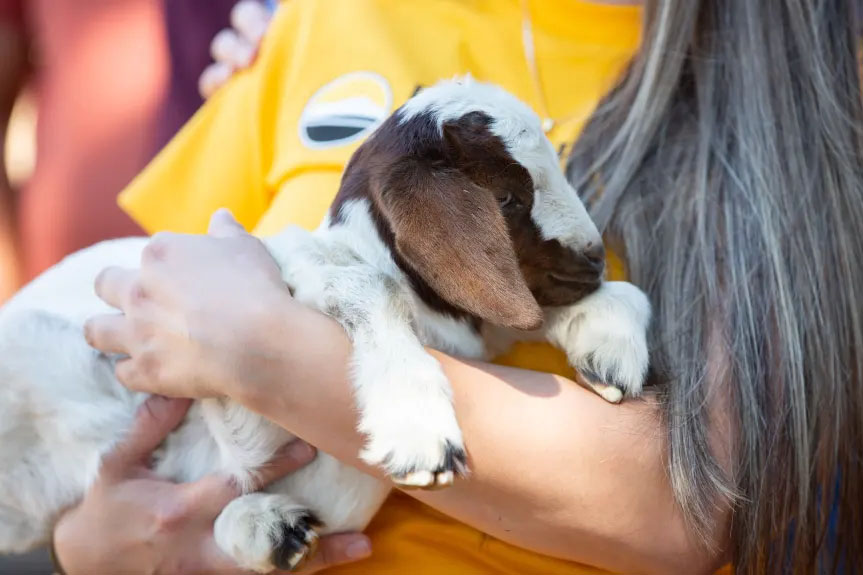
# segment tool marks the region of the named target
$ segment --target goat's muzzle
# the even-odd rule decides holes
[[[602,283],[605,269],[605,254],[602,244],[578,251],[566,249],[558,251],[557,256],[548,265],[541,268],[527,266],[523,271],[529,282],[533,294],[540,306],[557,306],[568,305],[576,302],[597,290]]]

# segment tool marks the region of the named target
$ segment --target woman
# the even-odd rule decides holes
[[[597,572],[587,567],[541,558],[537,553],[627,573],[707,573],[729,558],[739,573],[853,572],[863,564],[863,384],[863,308],[853,289],[863,274],[851,259],[862,251],[861,105],[854,2],[799,3],[793,0],[646,0],[642,44],[619,85],[593,114],[571,155],[570,173],[589,199],[611,245],[625,260],[629,278],[648,291],[657,308],[654,355],[664,379],[654,397],[616,407],[605,405],[563,379],[528,371],[466,363],[437,354],[453,384],[458,415],[471,449],[472,478],[444,492],[414,494],[447,518],[395,497],[368,532],[376,549],[369,562],[342,567],[340,572],[416,572],[443,555],[438,572]],[[295,304],[279,284],[277,270],[258,243],[218,215],[214,237],[164,236],[152,243],[152,257],[140,272],[109,270],[100,278],[99,293],[126,315],[96,318],[87,331],[96,347],[130,355],[117,374],[129,387],[180,396],[229,396],[270,417],[318,447],[352,463],[359,445],[345,374],[350,345],[332,322]],[[272,68],[273,40],[252,72],[219,94],[210,111],[256,101],[255,112],[279,120],[245,135],[256,169],[239,175],[187,150],[205,148],[200,130],[218,128],[218,120],[204,112],[122,200],[147,226],[199,231],[207,213],[184,207],[225,203],[264,233],[283,222],[285,206],[327,200],[284,185],[294,177],[332,184],[325,162],[310,173],[296,169],[304,151],[280,135],[292,126],[289,96],[275,97],[297,71]],[[435,51],[446,54],[453,45],[481,78],[497,81],[533,103],[555,131],[569,120],[555,111],[555,84],[573,89],[573,79],[550,76],[539,45],[555,43],[551,35],[526,47],[526,73],[493,71],[472,47],[441,35]],[[478,33],[471,40],[517,61],[505,44],[508,19],[499,14],[498,39]],[[206,163],[222,183],[200,195],[187,193]],[[168,204],[154,182],[176,182],[172,205],[180,213],[161,216],[155,207]],[[525,366],[546,352],[523,347],[506,361]],[[422,45],[424,29],[377,27],[381,35],[409,34]],[[301,24],[281,14],[273,31],[303,32]],[[254,184],[240,202],[221,186]],[[463,544],[464,524],[476,529],[474,548]],[[559,31],[568,21],[550,17],[541,29]],[[414,534],[397,530],[414,517],[422,517]],[[381,23],[350,14],[360,30]],[[536,551],[527,559],[506,544]],[[537,10],[524,29],[536,32]],[[287,114],[269,116],[270,105]]]

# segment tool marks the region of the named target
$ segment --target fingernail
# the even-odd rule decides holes
[[[90,347],[95,347],[94,342],[95,342],[93,333],[94,327],[93,329],[94,318],[91,317],[86,320],[83,327],[83,331],[85,340]]]
[[[346,547],[345,552],[348,559],[356,560],[366,558],[371,555],[371,547],[369,541],[366,539],[360,539],[351,543]]]
[[[313,458],[315,454],[315,449],[307,443],[301,440],[295,440],[286,447],[284,451],[284,456],[295,461],[307,461]]]
[[[152,395],[146,399],[144,403],[138,408],[138,414],[140,415],[145,412],[152,418],[157,420],[162,417],[168,404],[168,398],[158,395]]]
[[[153,394],[146,401],[149,407],[152,408],[160,409],[166,406],[170,400],[166,396],[158,395]]]
[[[142,409],[147,409],[153,417],[165,417],[173,414],[173,410],[183,409],[190,405],[192,400],[186,399],[172,398],[160,395],[151,395],[142,406]]]

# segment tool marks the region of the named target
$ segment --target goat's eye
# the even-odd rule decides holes
[[[521,206],[521,201],[517,198],[511,193],[506,194],[508,195],[498,198],[501,208],[510,208],[517,207]]]

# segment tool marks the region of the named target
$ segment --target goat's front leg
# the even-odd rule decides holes
[[[328,312],[345,326],[353,342],[354,348],[352,371],[354,388],[360,414],[358,429],[368,438],[360,457],[366,462],[384,468],[394,481],[401,486],[427,489],[447,487],[453,483],[456,474],[463,474],[466,470],[466,455],[461,432],[453,408],[451,387],[438,361],[426,352],[411,327],[411,310],[408,296],[403,288],[388,278],[379,278],[366,284],[363,301],[342,308],[347,302],[332,302]]]
[[[314,236],[294,231],[291,244],[304,246],[280,258],[284,278],[298,301],[316,308],[335,319],[343,326],[353,343],[352,382],[359,413],[358,429],[366,436],[366,443],[360,455],[365,462],[384,468],[395,483],[406,487],[437,488],[452,485],[455,475],[466,472],[466,454],[452,402],[451,387],[439,363],[427,353],[412,328],[411,299],[406,287],[338,247],[315,241]]]
[[[624,396],[637,396],[641,393],[649,365],[649,356],[647,344],[647,331],[651,314],[650,304],[645,294],[632,284],[625,282],[605,282],[598,291],[569,306],[546,310],[546,322],[544,330],[547,339],[566,353],[570,364],[578,371],[584,382],[606,400],[613,403],[619,403]]]

